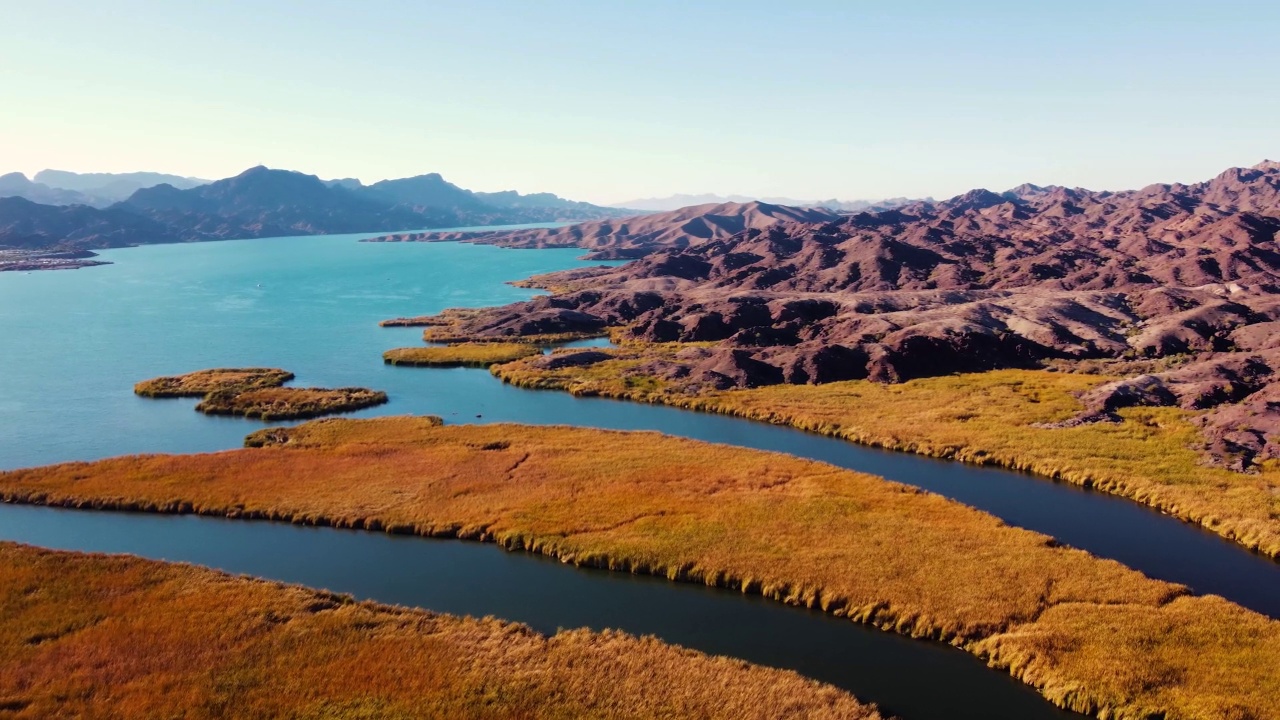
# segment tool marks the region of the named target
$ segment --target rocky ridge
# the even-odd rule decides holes
[[[637,370],[682,382],[687,390],[858,379],[897,382],[938,374],[1100,359],[1177,359],[1178,367],[1143,379],[1129,378],[1084,400],[1089,408],[1079,421],[1098,421],[1125,404],[1179,405],[1199,410],[1208,453],[1217,461],[1243,470],[1280,455],[1280,396],[1274,397],[1271,380],[1280,367],[1280,244],[1280,163],[1266,162],[1250,168],[1233,168],[1204,183],[1157,185],[1124,193],[1025,185],[1000,194],[978,189],[942,202],[915,204],[892,210],[813,220],[804,216],[749,226],[725,236],[675,240],[655,226],[646,231],[665,245],[622,267],[580,270],[535,278],[532,283],[557,290],[553,295],[462,317],[449,332],[493,339],[537,332],[597,332],[606,327],[622,327],[624,337],[653,342],[711,343]],[[622,233],[602,236],[567,227],[561,236],[593,249],[625,241]]]

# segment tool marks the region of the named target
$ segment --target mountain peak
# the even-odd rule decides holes
[[[962,210],[979,210],[1010,202],[1009,198],[995,193],[984,188],[977,188],[942,203],[951,209]]]

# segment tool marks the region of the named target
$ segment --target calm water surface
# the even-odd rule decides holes
[[[546,634],[565,628],[621,629],[637,635],[648,634],[682,646],[792,670],[842,688],[906,720],[1067,720],[1081,716],[1058,710],[1025,685],[964,652],[940,644],[917,641],[815,612],[784,606],[761,597],[624,573],[580,569],[537,555],[504,551],[493,545],[209,518],[73,511],[0,504],[0,538],[68,550],[127,553],[159,559],[197,563],[230,571],[349,593],[357,597],[472,616],[492,615],[528,624]]]

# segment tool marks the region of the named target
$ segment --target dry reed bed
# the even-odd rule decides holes
[[[387,393],[361,388],[302,388],[280,387],[295,376],[288,371],[266,368],[243,368],[239,369],[209,369],[178,376],[167,376],[139,382],[134,387],[134,392],[141,396],[153,398],[203,396],[203,400],[194,407],[197,411],[212,415],[234,415],[270,421],[312,418],[357,410],[388,402]]]
[[[215,391],[246,390],[280,386],[294,378],[293,373],[284,370],[269,368],[214,368],[176,376],[165,376],[139,382],[134,387],[135,394],[146,397],[162,398],[185,397],[201,397]]]
[[[793,427],[862,444],[973,463],[1021,470],[1126,497],[1206,528],[1249,549],[1280,560],[1280,468],[1270,462],[1261,473],[1243,474],[1203,465],[1194,446],[1202,441],[1187,412],[1174,408],[1133,408],[1121,411],[1123,423],[1102,423],[1065,428],[1036,427],[1070,418],[1081,409],[1075,395],[1110,378],[1032,370],[1006,370],[923,379],[895,385],[856,381],[811,385],[782,385],[743,390],[709,391],[694,396],[670,390],[661,379],[635,374],[648,350],[614,350],[621,358],[585,367],[544,370],[520,361],[490,368],[502,381],[526,388],[564,390],[577,395],[595,395],[731,415]]]
[[[235,415],[267,421],[314,418],[327,415],[354,411],[386,403],[389,399],[385,392],[359,388],[265,388],[242,392],[222,391],[210,393],[195,409],[210,415]]]
[[[1191,597],[1182,587],[1151,580],[1117,563],[1058,546],[1045,536],[1004,525],[992,516],[905,486],[797,458],[642,433],[504,425],[441,427],[437,419],[400,417],[366,421],[332,420],[260,431],[250,441],[266,447],[195,456],[137,456],[0,473],[0,498],[10,501],[66,506],[200,513],[485,540],[555,556],[567,562],[657,575],[755,592],[905,634],[951,642],[1030,683],[1059,706],[1112,718],[1145,718],[1157,711],[1170,718],[1280,718],[1280,624],[1215,597]]]
[[[384,363],[394,365],[441,367],[488,367],[497,363],[504,363],[541,354],[541,349],[537,346],[525,343],[478,343],[471,342],[454,344],[442,347],[412,347],[392,349],[383,354]]]
[[[880,715],[842,691],[781,671],[702,654],[615,632],[564,631],[548,638],[521,626],[490,619],[478,620],[352,601],[344,596],[227,575],[206,569],[120,557],[53,552],[0,542],[0,716],[20,718],[75,717],[138,717],[561,718],[568,717],[845,718],[878,719]]]

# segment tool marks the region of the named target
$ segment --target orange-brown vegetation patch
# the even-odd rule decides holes
[[[812,461],[661,436],[562,427],[440,426],[439,420],[401,417],[367,421],[332,420],[258,432],[249,441],[265,447],[205,455],[129,457],[0,473],[0,499],[44,504],[230,515],[438,536],[485,539],[578,563],[742,589],[909,635],[941,639],[974,652],[1036,687],[1060,706],[1122,718],[1148,717],[1153,711],[1180,718],[1280,718],[1280,624],[1214,597],[1192,597],[1181,587],[1152,580],[1111,561],[1101,560],[938,496]],[[1133,655],[1142,645],[1166,667],[1155,680],[1134,671]]]
[[[161,377],[137,383],[134,388],[136,394],[146,397],[175,397],[204,396],[194,409],[212,415],[236,415],[270,421],[313,418],[325,415],[354,411],[388,402],[386,393],[363,388],[296,388],[280,386],[294,377],[292,373],[283,370],[264,368],[209,369],[178,376]]]
[[[236,415],[268,421],[310,418],[357,410],[385,403],[388,399],[387,393],[361,388],[264,388],[244,392],[222,391],[208,394],[196,407],[198,411],[213,415]]]
[[[542,353],[538,346],[526,343],[459,343],[440,347],[417,347],[399,348],[387,351],[383,355],[384,363],[395,365],[442,367],[488,367],[494,364],[508,362]]]
[[[834,382],[817,385],[777,385],[760,388],[685,392],[651,370],[653,360],[668,357],[672,351],[657,344],[602,350],[613,358],[587,365],[522,360],[490,369],[502,381],[528,388],[564,390],[574,394],[613,397],[731,415],[790,426],[859,443],[932,456],[1023,470],[1127,497],[1206,528],[1246,547],[1280,560],[1280,469],[1272,463],[1249,475],[1205,464],[1198,450],[1203,441],[1192,421],[1195,414],[1178,408],[1134,407],[1117,411],[1121,421],[1074,425],[1067,422],[1083,410],[1079,395],[1115,378],[1088,374],[1029,370],[1004,370],[919,379],[892,385],[863,381]]]
[[[193,372],[184,375],[159,377],[137,383],[133,391],[140,396],[160,398],[169,397],[200,397],[216,391],[237,391],[280,386],[294,378],[293,373],[284,370],[268,368],[217,368]]]
[[[650,638],[575,630],[546,637],[521,626],[490,619],[478,620],[352,601],[344,596],[227,575],[206,569],[129,558],[58,553],[0,542],[0,715],[17,718],[82,717],[131,717],[564,718],[568,717],[879,718],[880,714],[841,691],[786,672],[679,649]]]

